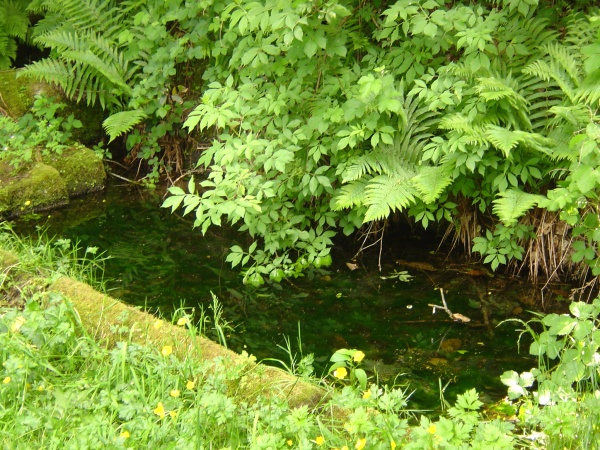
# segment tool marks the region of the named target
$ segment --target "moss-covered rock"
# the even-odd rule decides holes
[[[86,145],[95,145],[106,136],[102,127],[102,123],[106,114],[99,105],[91,106],[85,104],[85,102],[75,103],[66,98],[62,90],[58,87],[23,76],[17,78],[18,69],[0,72],[0,107],[10,116],[14,118],[20,117],[29,111],[33,105],[36,94],[54,98],[58,101],[65,103],[67,107],[57,113],[64,118],[72,114],[83,123],[82,128],[72,130],[72,138]]]
[[[236,386],[230,386],[237,396],[245,397],[252,402],[258,395],[276,395],[286,398],[291,408],[307,405],[313,407],[325,397],[326,391],[319,387],[304,381],[278,368],[256,364],[246,356],[237,354],[202,336],[196,335],[186,328],[166,323],[158,329],[155,325],[157,318],[95,290],[88,285],[66,277],[61,277],[50,286],[47,290],[61,293],[70,300],[77,311],[82,324],[95,339],[109,346],[113,346],[116,342],[128,339],[142,345],[147,345],[160,349],[166,345],[172,346],[173,354],[181,358],[191,357],[203,360],[223,359],[229,365],[244,365],[248,370],[243,378],[243,382]],[[118,335],[114,331],[117,327],[127,330],[123,335]]]
[[[96,156],[94,152],[83,146],[78,145],[69,148],[63,151],[62,155],[51,155],[43,158],[43,162],[57,169],[65,183],[67,191],[70,196],[75,196],[104,189],[106,174],[102,160]]]
[[[36,94],[62,99],[61,91],[57,88],[45,83],[34,80],[30,78],[16,78],[17,70],[0,71],[0,93],[2,96],[2,102],[0,102],[0,107],[11,117],[16,118],[20,117],[29,111],[33,105]]]
[[[57,169],[43,163],[39,162],[26,169],[22,169],[15,173],[14,168],[5,163],[0,163],[0,216],[7,217],[19,215],[27,212],[43,210],[64,205],[69,202],[69,198],[65,183]]]

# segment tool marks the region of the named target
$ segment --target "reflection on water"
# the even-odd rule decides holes
[[[207,309],[212,302],[211,292],[217,295],[224,307],[224,318],[237,327],[228,337],[229,346],[238,351],[245,349],[261,358],[273,357],[288,361],[280,346],[285,346],[284,336],[290,337],[294,349],[300,327],[303,353],[314,353],[322,371],[331,353],[340,348],[359,348],[367,355],[366,368],[377,373],[381,380],[391,382],[400,373],[397,382],[408,383],[418,390],[414,397],[419,406],[431,406],[439,403],[439,383],[450,383],[445,395],[449,397],[475,386],[494,401],[506,394],[498,379],[503,370],[527,370],[535,363],[517,352],[515,324],[511,322],[495,329],[494,324],[507,317],[524,313],[514,294],[505,292],[507,286],[519,286],[515,281],[490,276],[482,271],[455,265],[431,253],[424,242],[407,239],[388,243],[387,263],[380,274],[376,262],[361,261],[357,270],[352,271],[345,265],[348,255],[338,248],[333,251],[334,265],[327,270],[277,285],[252,290],[240,284],[240,277],[224,262],[228,247],[247,239],[225,229],[212,228],[204,238],[187,218],[180,218],[160,208],[162,195],[127,186],[112,186],[105,192],[75,200],[68,207],[33,221],[18,223],[18,231],[27,232],[36,224],[48,223],[51,234],[80,240],[83,246],[95,246],[111,257],[106,263],[106,276],[111,294],[127,302],[167,314],[181,306]],[[434,314],[430,304],[441,304],[439,287],[444,288],[449,308],[471,318],[468,324],[455,323],[440,309]],[[388,275],[405,269],[412,277],[408,283]]]

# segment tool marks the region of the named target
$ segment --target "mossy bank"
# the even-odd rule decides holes
[[[17,169],[4,162],[0,163],[0,217],[9,218],[33,212],[41,211],[68,204],[71,197],[103,189],[106,181],[106,173],[102,162],[93,151],[80,145],[75,145],[63,151],[62,155],[50,155],[24,167]]]

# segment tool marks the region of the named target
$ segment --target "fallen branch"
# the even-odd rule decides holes
[[[142,183],[127,178],[120,175],[116,174],[112,172],[108,172],[109,175],[113,176],[122,180],[130,183],[136,185],[142,185]]]
[[[439,309],[445,311],[453,321],[456,321],[464,323],[470,322],[471,320],[470,318],[459,313],[454,313],[449,309],[445,300],[444,292],[442,288],[440,288],[441,297],[443,306],[431,304],[427,305],[434,308],[432,314],[435,314],[436,310]]]

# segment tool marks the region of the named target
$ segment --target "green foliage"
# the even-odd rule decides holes
[[[535,206],[546,208],[546,195],[565,174],[566,160],[577,153],[564,149],[577,125],[564,128],[563,117],[571,121],[589,120],[589,112],[576,106],[576,99],[595,98],[590,82],[585,95],[581,90],[584,63],[580,47],[585,44],[588,72],[595,73],[594,23],[570,27],[564,44],[543,14],[535,15],[537,2],[507,1],[499,8],[427,1],[416,4],[400,1],[379,10],[350,2],[339,2],[320,9],[243,2],[223,8],[211,31],[219,30],[204,77],[208,83],[201,104],[189,115],[185,125],[216,136],[212,146],[201,157],[198,164],[210,170],[208,180],[201,182],[202,194],[173,190],[176,198],[165,203],[168,207],[184,206],[184,213],[197,212],[196,226],[206,229],[225,220],[251,235],[251,251],[235,245],[228,261],[247,267],[245,278],[260,286],[267,274],[295,276],[316,257],[325,255],[336,228],[349,235],[365,222],[383,220],[404,209],[426,228],[431,222],[450,221],[458,228],[465,225],[458,217],[457,205],[478,210],[483,218],[495,214],[499,220],[476,224],[484,230],[473,246],[495,268],[524,257],[523,243],[534,235],[517,222]],[[305,235],[321,243],[316,247],[305,241]]]
[[[190,5],[180,0],[141,2],[36,0],[30,8],[45,15],[36,28],[36,42],[53,48],[52,57],[28,67],[24,72],[61,85],[71,97],[91,103],[98,101],[112,113],[104,124],[111,140],[127,132],[126,144],[132,155],[146,161],[152,170],[148,181],[155,182],[161,169],[181,168],[182,149],[198,139],[211,142],[197,161],[207,178],[190,184],[187,191],[175,186],[164,206],[195,215],[194,225],[205,234],[209,227],[229,223],[250,236],[246,243],[233,246],[227,261],[243,268],[245,281],[254,285],[302,274],[306,268],[326,265],[333,236],[339,229],[349,235],[368,222],[383,220],[403,210],[426,228],[435,222],[452,222],[459,236],[476,240],[474,248],[496,267],[523,256],[522,247],[532,234],[520,231],[519,222],[539,209],[564,212],[563,219],[576,228],[586,249],[576,253],[598,273],[594,230],[585,225],[582,217],[595,213],[593,199],[598,179],[594,150],[597,140],[595,107],[600,96],[599,22],[593,12],[562,9],[556,14],[534,0],[512,0],[478,3],[425,0],[387,4],[341,0],[321,4],[211,0]],[[182,145],[183,127],[190,131],[190,139]],[[481,231],[479,236],[463,232],[460,227]]]
[[[549,449],[576,448],[599,449],[600,433],[597,424],[599,419],[598,408],[600,400],[598,394],[600,371],[600,332],[599,328],[600,299],[596,299],[592,303],[574,302],[569,306],[570,314],[549,314],[533,321],[542,325],[542,333],[535,332],[531,324],[527,323],[524,332],[529,332],[534,340],[530,347],[530,354],[539,357],[539,368],[520,374],[513,371],[506,371],[501,378],[502,382],[509,387],[508,394],[510,399],[517,400],[521,406],[519,418],[523,427],[542,431],[540,444]]]
[[[363,352],[355,349],[338,349],[329,360],[333,363],[329,370],[330,374],[337,379],[344,380],[348,374],[351,385],[356,385],[363,391],[365,391],[367,387],[367,377],[366,373],[363,369],[358,367],[360,363],[365,356]]]
[[[56,112],[66,106],[61,103],[57,103],[52,99],[36,96],[31,112],[24,115],[17,121],[5,116],[0,116],[0,147],[4,148],[0,155],[0,160],[6,161],[16,169],[35,160],[40,160],[42,156],[53,154],[60,155],[68,143],[71,136],[71,130],[82,126],[81,122],[71,115],[66,118],[56,117]]]
[[[198,60],[205,56],[204,44],[206,40],[205,20],[202,16],[207,5],[198,1],[192,6],[176,0],[168,2],[108,1],[93,0],[77,1],[39,0],[32,3],[29,9],[45,16],[34,28],[35,43],[53,49],[50,57],[27,66],[19,75],[31,76],[60,86],[70,98],[92,104],[99,102],[110,114],[103,124],[111,140],[129,132],[126,142],[131,155],[147,161],[151,170],[147,180],[150,185],[156,182],[161,168],[181,170],[182,152],[186,145],[173,140],[179,138],[185,109],[192,106],[184,97],[197,82],[191,78],[197,72]]]
[[[4,70],[10,68],[16,57],[18,42],[27,42],[30,23],[29,15],[27,10],[30,0],[5,0],[0,5],[0,70]]]
[[[520,224],[514,226],[506,227],[499,223],[494,230],[486,230],[485,236],[479,236],[474,238],[473,251],[479,253],[484,256],[484,263],[489,264],[494,271],[501,265],[506,265],[511,259],[522,260],[524,253],[524,248],[518,243],[526,238],[534,238],[535,235],[528,226]]]

